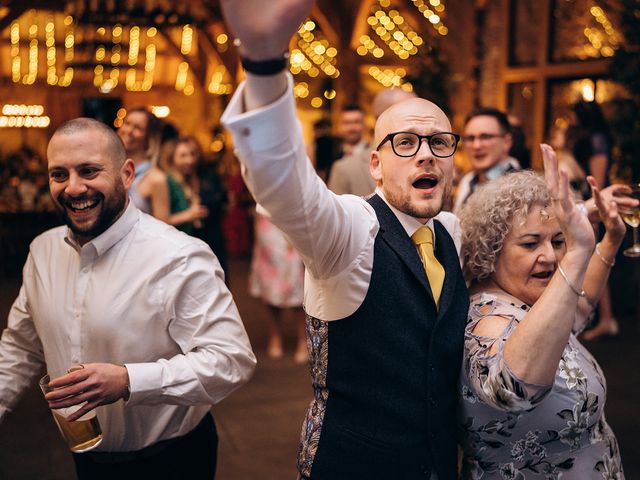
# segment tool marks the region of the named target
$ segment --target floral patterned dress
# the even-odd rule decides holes
[[[249,278],[249,291],[252,296],[259,298],[269,305],[283,308],[292,307],[300,307],[303,303],[303,290],[304,266],[300,256],[286,238],[283,233],[264,216],[256,214],[255,233],[255,240]]]
[[[509,479],[520,480],[541,479],[584,480],[607,479],[624,480],[618,446],[614,435],[604,418],[606,387],[604,376],[597,362],[572,333],[562,355],[554,383],[551,387],[527,384],[517,378],[510,370],[503,357],[503,347],[506,340],[530,309],[514,297],[503,294],[479,293],[471,296],[469,318],[465,335],[465,351],[460,383],[459,428],[464,454],[462,479]],[[498,339],[479,336],[472,333],[477,324],[487,315],[502,316],[510,321]],[[498,353],[490,354],[490,348],[498,341]]]

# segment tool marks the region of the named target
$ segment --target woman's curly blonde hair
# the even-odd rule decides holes
[[[542,176],[532,171],[521,171],[507,174],[480,187],[469,197],[459,214],[462,230],[462,252],[465,278],[469,281],[476,282],[489,277],[495,270],[496,259],[502,248],[504,240],[516,221],[525,221],[529,211],[535,205],[548,206],[550,202],[550,195]]]

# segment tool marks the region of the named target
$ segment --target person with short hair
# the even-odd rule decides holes
[[[237,39],[247,79],[239,87],[220,120],[234,135],[234,143],[248,186],[256,200],[300,254],[305,265],[304,304],[314,397],[303,422],[297,466],[301,478],[317,480],[456,479],[457,453],[455,429],[457,386],[469,300],[457,253],[458,222],[452,214],[440,211],[451,188],[454,168],[453,157],[460,137],[451,131],[450,120],[435,103],[416,98],[401,102],[386,110],[377,121],[368,169],[375,182],[375,194],[367,199],[353,195],[337,195],[327,189],[307,157],[295,108],[292,79],[286,68],[286,51],[291,37],[311,11],[312,0],[223,0],[221,4],[229,30]]]
[[[600,216],[606,228],[605,236],[596,245],[591,224],[574,203],[566,173],[559,174],[557,160],[551,147],[542,145],[546,179],[531,171],[509,173],[482,186],[467,200],[460,213],[465,277],[470,283],[469,321],[466,327],[464,358],[460,382],[459,431],[464,454],[462,478],[496,480],[510,477],[525,480],[556,478],[581,480],[624,477],[617,442],[604,417],[606,392],[604,376],[596,361],[577,338],[604,289],[617,251],[625,235],[625,226],[618,214],[615,202],[605,203],[593,177],[588,177]]]
[[[453,208],[454,213],[459,212],[463,204],[479,185],[499,177],[510,171],[516,171],[521,169],[518,160],[508,155],[513,143],[510,124],[507,115],[497,109],[489,107],[482,107],[473,111],[466,117],[462,139],[463,148],[471,164],[471,170],[462,177],[459,184]]]
[[[67,224],[47,231],[33,240],[23,272],[23,283],[0,340],[0,419],[10,411],[44,366],[52,379],[48,385],[55,390],[45,395],[52,410],[81,405],[68,419],[74,421],[95,408],[103,433],[102,443],[89,452],[72,454],[79,479],[164,478],[212,479],[215,475],[218,439],[210,408],[248,380],[255,369],[255,356],[217,259],[205,244],[138,210],[127,194],[134,180],[134,161],[126,156],[124,145],[114,131],[94,119],[78,118],[62,124],[52,136],[47,149],[50,195]],[[80,364],[84,367],[68,373],[71,366]]]
[[[339,129],[339,134],[342,139],[343,156],[333,163],[328,179],[328,188],[337,194],[349,194],[364,196],[372,193],[375,188],[375,183],[370,173],[369,168],[370,144],[362,138],[365,130],[364,113],[357,104],[348,104],[343,107],[340,114]]]

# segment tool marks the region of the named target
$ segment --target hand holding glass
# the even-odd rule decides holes
[[[622,252],[624,255],[630,257],[640,257],[640,241],[638,233],[638,228],[640,224],[640,205],[633,207],[619,207],[619,212],[621,217],[633,230],[633,245]],[[640,200],[640,184],[633,184],[629,186],[631,189],[630,196]]]
[[[92,410],[75,421],[68,421],[67,417],[82,407],[85,403],[66,408],[52,409],[52,413],[58,427],[62,435],[72,452],[84,452],[96,447],[101,443],[103,438],[101,428],[95,410]],[[40,379],[39,384],[44,395],[54,390],[49,385],[50,379],[49,375],[46,375]]]

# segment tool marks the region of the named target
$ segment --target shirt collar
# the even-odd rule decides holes
[[[486,180],[489,181],[500,177],[509,172],[516,170],[521,170],[521,167],[517,159],[509,156],[504,159],[486,171],[485,174]],[[473,191],[479,182],[479,176],[476,172],[473,177],[471,181],[471,190]]]
[[[128,198],[128,204],[125,210],[115,222],[104,232],[82,246],[79,245],[71,229],[68,226],[64,241],[80,253],[84,248],[90,248],[94,250],[97,256],[100,256],[123,238],[133,227],[139,221],[140,212]]]
[[[434,249],[435,247],[435,232],[433,218],[431,218],[424,224],[415,218],[405,213],[400,211],[390,204],[385,197],[382,190],[377,186],[374,193],[378,194],[392,211],[399,221],[409,237],[411,237],[421,226],[427,226],[432,231],[433,235]]]

